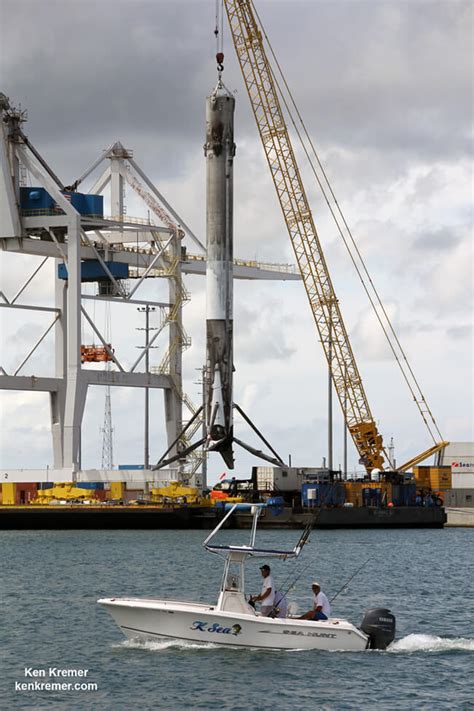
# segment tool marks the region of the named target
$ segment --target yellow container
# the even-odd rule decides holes
[[[430,478],[430,482],[431,488],[436,489],[448,489],[452,488],[452,480],[451,471],[448,472],[433,473]]]
[[[382,502],[388,504],[392,499],[392,484],[388,482],[360,481],[358,482],[353,481],[344,482],[346,498],[346,503],[351,503],[355,506],[363,506],[363,496],[362,491],[367,488],[372,489],[380,489],[382,493]]]
[[[431,467],[427,466],[413,466],[413,472],[417,485],[421,487],[429,487],[430,485],[431,471]]]
[[[15,505],[16,501],[16,483],[2,483],[2,505]]]
[[[125,486],[124,482],[111,482],[110,487],[110,499],[115,500],[122,500],[124,496]]]
[[[419,486],[434,489],[448,489],[452,487],[452,481],[451,468],[448,466],[434,467],[436,466],[422,466],[420,467],[414,467],[413,471],[417,485]]]

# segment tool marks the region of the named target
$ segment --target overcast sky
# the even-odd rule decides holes
[[[471,2],[387,1],[259,1],[256,6],[347,218],[445,439],[460,441],[473,439],[473,384],[472,121],[473,117],[472,8]],[[183,218],[205,242],[204,99],[215,83],[214,2],[210,0],[177,1],[109,0],[1,0],[1,90],[28,111],[27,135],[66,184],[78,176],[112,141],[121,140]],[[235,291],[235,396],[279,450],[299,465],[319,465],[327,452],[326,369],[302,283],[237,283]],[[390,359],[364,295],[308,171],[302,170],[337,294],[373,413],[387,444],[392,436],[399,463],[432,444],[394,362]],[[226,85],[236,92],[235,251],[237,257],[286,263],[294,260],[227,28],[224,40]],[[36,467],[52,465],[48,397],[35,394],[2,394],[2,467]],[[115,464],[139,462],[142,455],[142,392],[113,390]],[[194,401],[199,400],[196,370],[204,361],[204,280],[196,277],[186,280],[193,297],[183,315],[194,345],[184,355],[186,387]],[[23,323],[3,315],[4,336],[0,365],[13,372],[48,321],[25,312]],[[83,438],[85,467],[100,466],[104,392],[93,387],[88,398]],[[132,330],[141,324],[132,308],[125,319],[117,306],[112,317],[112,338],[127,363],[135,356],[140,334]],[[2,289],[11,297],[21,275],[30,273],[37,261],[2,254]],[[152,458],[158,458],[164,445],[162,394],[152,395]],[[25,294],[24,298],[50,304],[54,294],[51,266]],[[52,374],[52,342],[46,340],[22,374]],[[341,414],[335,409],[335,466],[342,462]],[[245,478],[254,460],[238,453],[236,473]],[[211,456],[210,469],[215,476],[224,470],[218,455]],[[161,287],[155,283],[142,293],[155,299]],[[138,202],[129,198],[128,214],[138,213]],[[352,446],[349,455],[351,469],[358,463]],[[238,436],[246,440],[246,430],[239,425]]]

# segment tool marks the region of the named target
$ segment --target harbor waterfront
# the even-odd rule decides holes
[[[0,530],[26,530],[103,529],[107,530],[124,529],[210,529],[224,516],[224,508],[212,506],[156,506],[150,505],[134,506],[120,505],[114,506],[80,505],[69,505],[46,506],[0,506]],[[270,507],[263,510],[260,524],[261,528],[288,529],[300,529],[311,523],[316,529],[361,528],[443,528],[447,519],[444,507],[395,507],[323,508],[294,512],[289,506],[275,511]],[[230,528],[250,528],[252,515],[247,511],[236,511],[225,525]],[[472,517],[466,515],[458,525],[472,525]]]
[[[365,608],[387,605],[397,617],[397,638],[387,652],[344,653],[308,651],[270,652],[161,641],[143,645],[125,640],[105,611],[96,604],[97,598],[118,595],[164,597],[214,602],[221,574],[212,557],[202,549],[203,532],[190,530],[120,531],[0,531],[1,551],[0,587],[5,614],[2,629],[9,650],[2,649],[1,703],[8,709],[117,710],[136,708],[175,711],[192,709],[231,711],[309,709],[458,709],[465,711],[472,708],[471,672],[474,649],[474,635],[469,620],[472,609],[471,583],[474,576],[473,529],[453,528],[441,530],[388,530],[314,531],[302,560],[295,562],[276,561],[273,566],[274,581],[283,589],[297,580],[288,597],[302,614],[310,604],[310,582],[316,575],[330,599],[368,558],[369,562],[332,604],[334,613],[361,622]],[[15,684],[46,682],[96,684],[93,691],[15,691]],[[293,546],[298,536],[295,531],[262,530],[258,536],[262,546]],[[259,592],[261,581],[257,562],[248,568],[248,592]],[[247,531],[222,531],[222,541],[248,540]],[[26,676],[27,670],[45,671],[45,676]],[[61,677],[50,675],[50,668],[65,671]]]

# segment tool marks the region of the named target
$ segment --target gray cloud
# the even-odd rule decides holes
[[[460,401],[472,363],[467,322],[473,275],[469,276],[472,230],[468,184],[471,179],[469,132],[472,118],[471,3],[458,1],[428,2],[424,0],[283,2],[264,0],[257,5],[301,110],[384,300],[389,302],[408,349],[435,399],[435,411],[443,413],[448,403]],[[114,1],[1,0],[1,89],[30,112],[25,132],[66,183],[79,175],[107,145],[118,138],[134,151],[136,159],[197,233],[204,236],[204,98],[214,84],[214,4],[208,0],[118,0]],[[252,406],[252,414],[280,441],[288,434],[286,448],[299,451],[300,462],[313,463],[325,448],[324,418],[314,421],[312,412],[325,412],[326,369],[302,285],[272,285],[272,293],[252,283],[236,290],[237,395]],[[224,81],[237,92],[237,140],[235,233],[237,256],[264,261],[294,261],[227,30]],[[330,268],[374,412],[383,413],[386,431],[399,433],[401,458],[420,450],[421,430],[414,428],[388,372],[389,362],[376,362],[387,351],[367,318],[367,308],[319,196],[303,173]],[[130,412],[141,413],[141,399],[117,390],[113,393],[118,457],[140,457],[140,425],[128,435]],[[193,348],[185,354],[186,377],[193,388],[193,368],[203,364],[203,283],[189,279],[194,298],[183,314],[193,340]],[[100,464],[100,424],[103,393],[96,391],[88,399],[87,464]],[[136,321],[128,314],[119,321],[130,326],[128,330],[113,325],[114,341],[127,361],[136,356]],[[456,374],[444,391],[438,375],[451,360],[448,340],[456,341]],[[45,275],[27,296],[43,304],[49,282]],[[3,272],[9,295],[15,286],[10,268]],[[457,421],[461,428],[471,419],[467,406]],[[45,460],[43,445],[36,439],[38,450],[38,462]],[[275,421],[275,412],[285,413],[282,426]],[[48,343],[39,364],[47,366]],[[19,353],[23,343],[9,343]],[[148,284],[144,294],[156,293]]]
[[[464,341],[470,338],[472,339],[473,331],[473,324],[465,324],[450,328],[446,329],[446,335],[449,339],[453,339],[459,341]]]
[[[65,170],[71,160],[60,157],[66,147],[82,143],[101,148],[116,137],[132,143],[154,162],[167,158],[167,173],[178,174],[185,169],[185,152],[200,151],[202,139],[203,93],[211,88],[214,76],[213,7],[205,1],[128,0],[76,3],[47,0],[39,7],[35,0],[3,0],[2,58],[4,91],[30,110],[30,139],[57,155],[58,164]],[[398,162],[424,156],[461,155],[467,151],[472,93],[468,68],[471,5],[466,2],[320,2],[266,3],[260,3],[262,17],[312,132],[323,149],[338,147],[394,153]],[[227,29],[225,82],[238,90],[238,135],[255,137],[255,128]]]
[[[417,237],[414,242],[414,247],[422,252],[429,251],[438,253],[449,249],[453,249],[461,240],[462,236],[456,233],[453,229],[439,228],[439,229],[420,234]]]

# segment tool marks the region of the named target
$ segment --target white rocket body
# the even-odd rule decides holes
[[[205,417],[208,448],[220,452],[229,468],[233,468],[234,460],[232,447],[233,431],[233,406],[232,383],[233,359],[233,160],[235,153],[233,131],[235,99],[219,84],[206,102],[206,143],[204,147],[206,160],[207,248],[206,294],[207,298],[206,313],[206,380]]]

